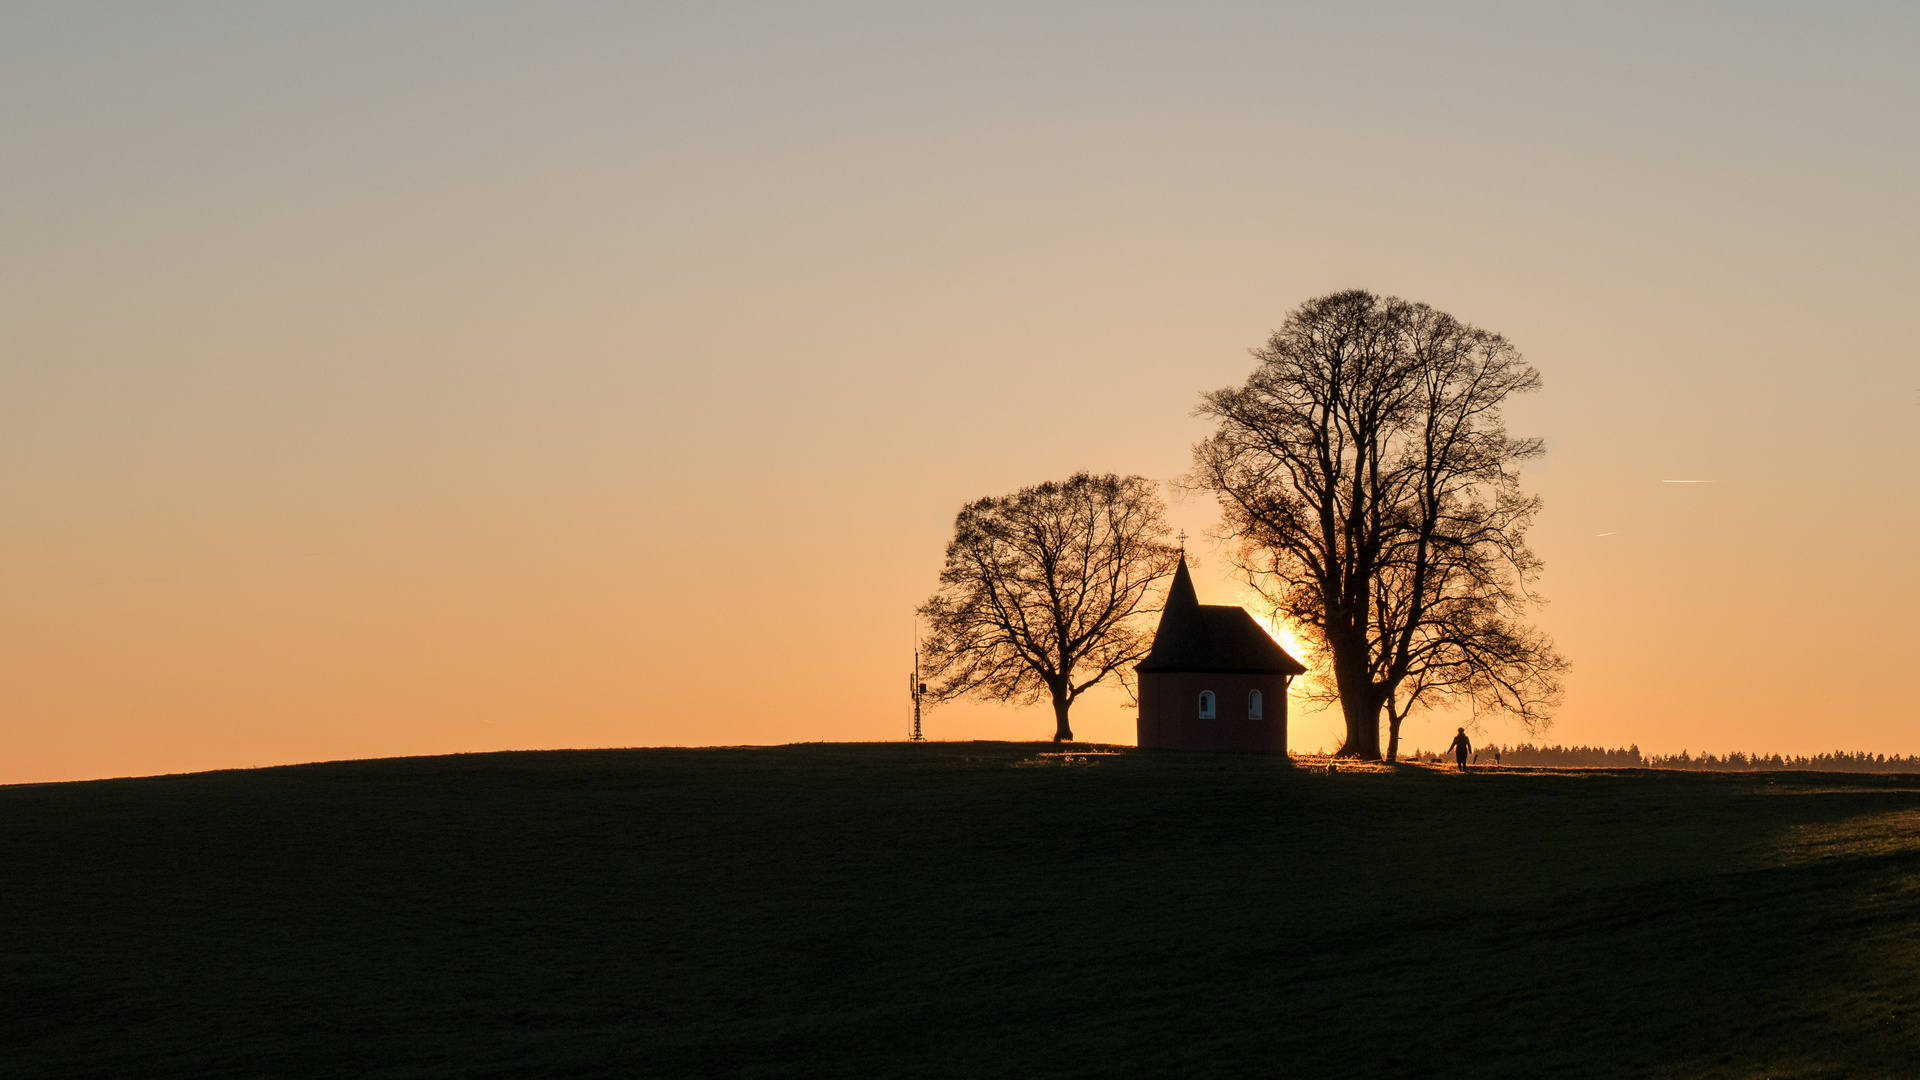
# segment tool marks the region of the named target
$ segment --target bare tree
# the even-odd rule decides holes
[[[1168,544],[1164,507],[1153,482],[1139,476],[1093,475],[1081,472],[1061,483],[1047,482],[1004,497],[979,499],[959,511],[937,592],[919,610],[929,626],[924,644],[933,701],[946,701],[968,694],[1025,705],[1049,698],[1056,718],[1055,742],[1073,739],[1068,711],[1082,693],[1113,675],[1131,690],[1132,667],[1151,649],[1151,630],[1139,621],[1153,584],[1173,573],[1178,549]]]
[[[1224,510],[1221,531],[1237,568],[1280,614],[1308,631],[1333,680],[1347,726],[1342,755],[1377,760],[1381,714],[1387,712],[1390,756],[1397,756],[1400,725],[1409,710],[1448,697],[1514,716],[1530,733],[1544,728],[1561,694],[1559,679],[1567,666],[1547,638],[1524,621],[1529,608],[1543,601],[1530,590],[1542,567],[1524,539],[1541,502],[1519,488],[1520,463],[1544,452],[1540,440],[1509,438],[1500,411],[1508,396],[1539,389],[1539,375],[1504,338],[1422,305],[1355,290],[1322,297],[1301,305],[1254,355],[1259,364],[1244,386],[1207,393],[1196,413],[1217,420],[1217,432],[1196,446],[1191,484],[1213,491]]]

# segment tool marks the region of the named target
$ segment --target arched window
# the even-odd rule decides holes
[[[1202,691],[1199,697],[1199,717],[1207,719],[1214,718],[1216,713],[1215,704],[1215,694],[1211,691]]]
[[[1248,692],[1248,720],[1261,720],[1263,716],[1262,707],[1263,703],[1261,691],[1255,689]]]

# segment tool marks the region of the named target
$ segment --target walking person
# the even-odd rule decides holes
[[[1469,755],[1472,751],[1471,743],[1461,727],[1449,748],[1455,755],[1458,770],[1463,772],[1467,771],[1467,764]]]

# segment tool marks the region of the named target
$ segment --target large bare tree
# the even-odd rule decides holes
[[[1506,339],[1426,306],[1355,290],[1303,303],[1253,356],[1260,362],[1244,386],[1207,393],[1196,413],[1217,420],[1217,432],[1196,446],[1191,483],[1214,492],[1224,511],[1220,530],[1237,568],[1279,614],[1308,631],[1330,674],[1346,723],[1343,755],[1377,760],[1383,710],[1390,729],[1389,756],[1397,756],[1400,724],[1411,709],[1447,698],[1516,717],[1531,733],[1548,724],[1566,665],[1547,637],[1526,623],[1541,565],[1524,540],[1541,502],[1520,488],[1520,465],[1544,451],[1540,440],[1510,438],[1500,412],[1508,397],[1537,390],[1541,378]]]
[[[1139,476],[1093,475],[1081,472],[1062,482],[1043,483],[1004,497],[981,498],[959,511],[937,592],[918,610],[928,623],[924,647],[933,700],[945,701],[969,694],[1023,705],[1050,699],[1056,720],[1055,742],[1073,739],[1068,710],[1083,692],[1114,675],[1131,688],[1132,666],[1149,652],[1152,630],[1140,621],[1155,583],[1173,573],[1178,549],[1168,544],[1164,505],[1153,482]]]

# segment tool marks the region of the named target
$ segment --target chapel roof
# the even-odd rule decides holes
[[[1235,605],[1200,605],[1182,553],[1149,656],[1135,668],[1139,672],[1201,672],[1300,675],[1306,668],[1289,655],[1247,611]]]

